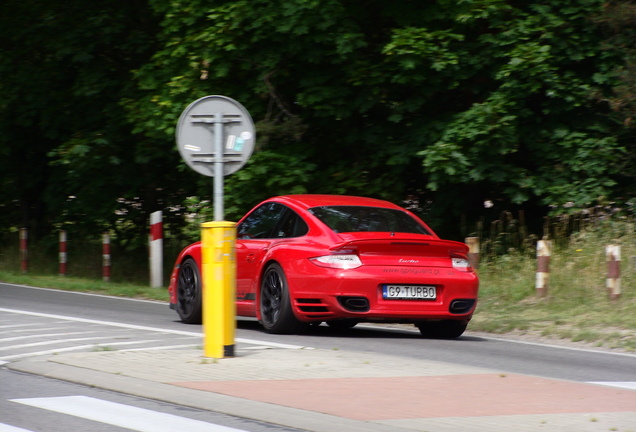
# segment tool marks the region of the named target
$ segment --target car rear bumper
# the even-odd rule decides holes
[[[474,312],[477,300],[479,282],[475,273],[462,271],[451,268],[419,267],[382,267],[365,266],[352,270],[340,270],[321,268],[317,271],[307,272],[301,277],[293,277],[294,272],[288,273],[291,297],[294,312],[297,318],[303,321],[313,321],[343,318],[354,318],[364,321],[397,322],[412,322],[431,319],[450,319],[469,320]],[[434,300],[399,300],[383,298],[381,287],[386,284],[403,285],[420,285],[435,286],[437,294]]]

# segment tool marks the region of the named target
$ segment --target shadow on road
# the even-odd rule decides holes
[[[385,327],[380,324],[361,323],[357,326],[346,329],[331,327],[325,324],[319,325],[311,325],[301,335],[306,337],[337,338],[379,339],[403,339],[408,340],[419,339],[435,339],[422,336],[420,332],[413,325],[392,325],[395,327]],[[257,331],[264,333],[263,329],[257,321],[253,320],[237,320],[237,328],[241,329]],[[449,340],[458,342],[462,341],[481,342],[486,342],[486,339],[480,337],[468,335],[463,335],[457,339]]]

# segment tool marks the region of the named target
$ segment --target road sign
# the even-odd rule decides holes
[[[227,356],[234,357],[234,343],[236,314],[234,305],[236,288],[235,227],[233,223],[223,222],[224,214],[223,181],[224,176],[234,173],[245,164],[253,152],[255,137],[255,130],[253,122],[247,110],[239,102],[224,96],[206,96],[191,103],[182,113],[177,126],[176,137],[178,149],[182,157],[191,168],[201,174],[214,177],[214,223],[203,223],[202,228],[202,276],[207,289],[203,290],[203,304],[205,355],[220,358]]]
[[[216,174],[215,163],[223,163],[223,176],[237,172],[247,161],[253,152],[255,139],[255,127],[249,112],[238,102],[228,97],[215,95],[201,98],[191,103],[182,113],[178,122],[176,133],[176,139],[179,152],[188,166],[200,174],[214,177]],[[219,140],[222,148],[221,152],[217,152],[215,140]]]
[[[247,110],[238,102],[228,97],[216,95],[203,97],[193,102],[183,111],[177,124],[176,139],[179,152],[186,163],[194,170],[201,174],[214,177],[214,207],[215,221],[222,221],[224,217],[223,188],[223,177],[237,171],[247,162],[253,151],[255,139],[255,131],[254,124]]]

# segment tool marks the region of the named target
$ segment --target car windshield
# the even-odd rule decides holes
[[[309,212],[319,219],[334,231],[339,233],[346,232],[389,232],[412,233],[431,235],[429,231],[408,214],[400,210],[377,207],[355,206],[325,206],[310,208]]]

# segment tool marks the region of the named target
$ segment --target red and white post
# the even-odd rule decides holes
[[[539,240],[537,243],[537,264],[536,281],[535,286],[537,295],[544,298],[547,294],[549,279],[549,268],[552,246],[552,242],[547,240]]]
[[[162,211],[157,211],[150,214],[150,243],[149,247],[150,253],[150,280],[152,288],[162,287],[163,283],[163,234]]]
[[[608,291],[610,300],[617,300],[621,295],[621,278],[620,274],[621,252],[621,247],[618,245],[608,245],[606,248],[606,257],[608,270],[606,284]]]
[[[59,276],[66,276],[67,264],[67,233],[64,229],[59,232]]]
[[[480,244],[479,237],[468,237],[465,239],[465,243],[469,248],[467,256],[469,262],[474,269],[478,269],[480,260]]]
[[[22,273],[27,273],[28,267],[28,232],[26,228],[20,228],[19,234],[20,244],[19,242],[20,253],[21,269]]]
[[[110,243],[110,233],[106,232],[102,234],[102,265],[103,281],[108,282],[110,281],[111,262]]]

